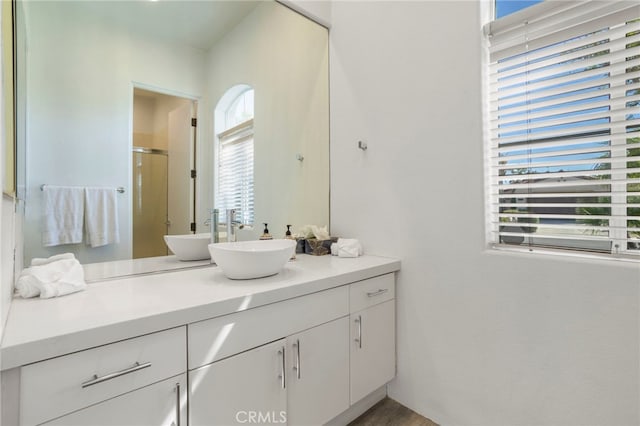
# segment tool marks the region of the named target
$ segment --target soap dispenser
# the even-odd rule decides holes
[[[291,231],[290,230],[291,225],[287,225],[286,224],[287,228],[284,239],[292,240],[296,241],[296,240],[292,235]],[[296,258],[295,249],[290,259],[291,260],[295,260]]]
[[[264,223],[264,229],[263,233],[260,237],[259,239],[262,240],[272,240],[273,238],[269,232],[268,227],[267,228],[268,224],[266,223]]]

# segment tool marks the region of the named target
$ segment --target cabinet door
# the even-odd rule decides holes
[[[324,424],[349,407],[349,317],[344,317],[310,329],[287,338],[288,358],[288,390],[287,423],[291,425],[317,425]]]
[[[350,371],[351,383],[350,390],[351,404],[355,403],[373,391],[391,380],[395,375],[395,311],[394,300],[390,300],[351,314]]]
[[[46,423],[47,426],[119,426],[123,425],[150,426],[187,426],[187,387],[186,374],[177,376],[122,395],[80,410]]]
[[[245,424],[265,424],[284,423],[286,419],[286,387],[285,340],[282,339],[213,363],[189,372],[190,394],[190,426],[203,426]]]

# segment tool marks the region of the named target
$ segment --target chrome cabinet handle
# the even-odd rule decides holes
[[[373,292],[368,292],[365,294],[369,297],[373,297],[384,294],[384,293],[388,292],[388,289],[378,289],[377,291]]]
[[[294,366],[294,370],[296,370],[297,379],[301,379],[301,371],[300,350],[300,344],[299,340],[296,340],[296,343],[293,344],[293,347],[296,348],[296,365]]]
[[[176,426],[181,426],[181,399],[180,395],[181,391],[180,386],[180,382],[176,383]]]
[[[358,337],[355,339],[353,340],[358,343],[358,347],[361,348],[362,348],[362,319],[360,314],[355,320],[355,321],[358,325]]]
[[[92,379],[81,384],[83,389],[84,388],[94,385],[128,374],[150,367],[152,363],[148,362],[141,364],[137,362],[131,367],[123,370],[108,374],[104,376],[100,377],[94,375]]]
[[[286,389],[285,368],[285,347],[283,346],[278,352],[279,356],[280,354],[282,358],[281,367],[281,372],[279,376],[278,377],[281,381],[281,385],[282,389]]]

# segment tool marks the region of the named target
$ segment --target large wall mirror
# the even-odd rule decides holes
[[[83,264],[107,264],[139,259],[164,259],[151,269],[167,269],[191,266],[170,257],[162,234],[209,233],[209,209],[225,205],[215,197],[221,158],[221,133],[219,105],[237,87],[251,88],[251,129],[253,140],[253,198],[241,205],[251,207],[251,215],[240,216],[251,222],[238,233],[238,239],[258,239],[266,222],[275,238],[283,237],[288,223],[295,229],[306,224],[329,225],[329,121],[328,30],[276,1],[46,1],[16,0],[18,198],[25,201],[21,229],[25,267],[32,259],[72,251]],[[93,245],[86,223],[81,236],[51,235],[50,222],[65,223],[64,215],[74,215],[77,202],[67,209],[50,202],[52,192],[61,188],[114,189],[115,203],[107,201],[107,218],[97,225],[111,229],[117,221],[117,235]],[[85,195],[85,209],[104,209]],[[127,274],[127,268],[106,275]],[[249,111],[234,105],[234,111]]]

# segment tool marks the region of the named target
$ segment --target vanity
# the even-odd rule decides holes
[[[250,121],[244,116],[241,139],[260,141],[249,149],[255,167],[250,180],[256,200],[243,204],[253,206],[256,225],[266,220],[276,236],[283,236],[288,224],[329,224],[329,30],[275,1],[139,2],[34,2],[15,0],[17,195],[24,201],[16,233],[21,243],[17,264],[19,270],[33,258],[71,252],[85,265],[85,277],[159,271],[153,273],[90,283],[88,290],[49,300],[13,300],[5,328],[1,351],[2,425],[111,425],[322,424],[359,409],[395,376],[395,345],[394,276],[401,266],[398,260],[369,256],[352,259],[300,256],[275,276],[245,281],[229,281],[217,267],[177,270],[183,263],[167,253],[162,236],[211,231],[204,221],[224,197],[216,195],[224,135],[229,136],[226,118],[240,81],[256,92]],[[80,243],[42,247],[43,185],[117,188],[119,242],[92,248]],[[260,227],[244,227],[244,240],[258,239]]]
[[[395,273],[400,267],[399,260],[366,255],[356,259],[302,255],[274,276],[246,281],[228,280],[216,266],[139,276],[92,283],[86,291],[55,299],[13,300],[2,346],[2,423],[8,425],[123,425],[193,425],[268,424],[310,425],[341,422],[335,419],[380,389],[395,376]]]

